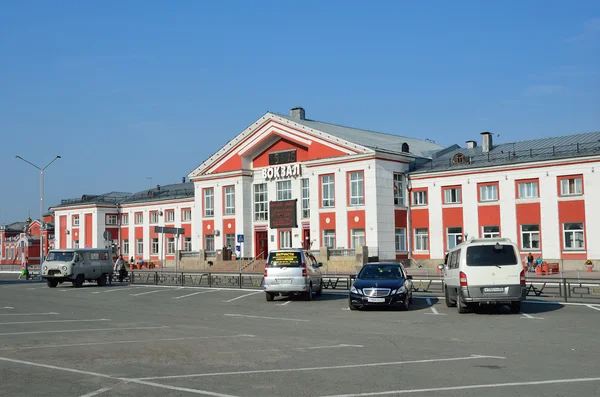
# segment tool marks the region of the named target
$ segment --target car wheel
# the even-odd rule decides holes
[[[351,311],[355,311],[359,309],[359,307],[352,305],[350,300],[349,298],[348,303],[349,308]]]
[[[445,302],[447,307],[452,307],[456,306],[456,301],[454,301],[451,299],[450,298],[447,286],[445,289]]]
[[[408,302],[410,303],[408,304],[412,304],[413,302],[413,296],[411,292]]]
[[[55,288],[57,286],[58,282],[57,280],[52,280],[48,279],[47,282],[48,287],[53,288]]]
[[[316,292],[316,296],[319,297],[321,297],[323,292],[323,287],[322,280],[319,287],[319,288]]]
[[[462,302],[462,299],[460,293],[457,293],[457,299],[456,303],[457,309],[459,314],[467,313],[467,307],[466,303]]]
[[[78,275],[75,281],[74,283],[73,281],[73,286],[77,288],[81,288],[82,287],[85,280],[84,281],[84,277],[81,273],[80,275]]]
[[[521,312],[521,302],[519,301],[515,301],[510,303],[510,309],[511,313],[516,314]]]
[[[106,275],[102,275],[96,280],[99,287],[100,286],[105,286],[107,282]]]
[[[269,301],[273,301],[274,299],[274,294],[268,292],[264,293],[266,294],[266,300]]]
[[[308,290],[306,291],[305,296],[306,300],[308,301],[312,301],[313,297],[312,284],[309,284]]]

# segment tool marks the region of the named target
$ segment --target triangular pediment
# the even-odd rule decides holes
[[[356,154],[373,153],[373,150],[333,136],[321,131],[307,127],[272,113],[267,113],[199,166],[189,174],[190,179],[196,178],[203,175],[235,171],[264,166],[264,156],[271,150],[297,149],[298,154],[298,161],[306,161],[352,155]]]

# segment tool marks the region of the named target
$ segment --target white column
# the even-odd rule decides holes
[[[473,181],[469,181],[469,183],[462,183],[463,218],[463,235],[468,235],[468,238],[474,237],[478,239],[480,234],[479,229],[477,191],[477,182]]]
[[[444,244],[445,234],[443,228],[442,201],[440,181],[434,182],[428,186],[428,194],[429,228],[430,259],[440,259],[445,257]],[[411,230],[412,236],[414,241],[414,230]]]

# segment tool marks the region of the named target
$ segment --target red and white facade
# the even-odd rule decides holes
[[[20,265],[27,256],[30,264],[39,264],[40,250],[40,238],[41,224],[39,220],[29,220],[26,222],[19,222],[8,225],[0,226],[0,265]],[[53,228],[51,222],[53,222],[53,216],[47,216],[44,220],[49,227],[45,227],[43,233],[46,252],[54,247]]]

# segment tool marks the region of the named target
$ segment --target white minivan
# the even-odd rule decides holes
[[[46,280],[48,286],[52,288],[56,287],[58,283],[62,283],[67,281],[71,282],[74,287],[80,288],[85,281],[95,281],[100,286],[104,286],[109,278],[112,278],[113,268],[110,249],[59,249],[50,251],[44,260],[42,267],[42,278]]]
[[[465,313],[471,306],[481,304],[508,304],[512,313],[519,313],[521,309],[521,303],[526,296],[525,273],[519,259],[520,255],[516,244],[507,238],[491,238],[477,239],[473,238],[460,244],[448,251],[444,264],[437,265],[444,277],[445,300],[448,307],[457,306],[458,313]]]
[[[323,289],[322,275],[320,268],[324,265],[317,261],[313,255],[308,251],[299,249],[288,249],[271,251],[264,269],[264,289],[267,301],[273,301],[275,297],[279,295],[283,296],[300,295],[304,296],[306,300],[312,300],[314,292],[317,296],[321,296]]]

